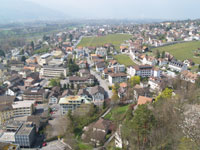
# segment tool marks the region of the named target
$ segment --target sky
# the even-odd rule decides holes
[[[195,19],[200,18],[200,9],[198,8],[200,5],[200,0],[27,0],[41,5],[61,12],[73,18],[73,17],[77,18],[108,19],[114,18],[115,19]]]

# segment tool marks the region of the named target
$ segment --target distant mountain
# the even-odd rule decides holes
[[[19,21],[26,21],[45,20],[50,20],[63,19],[67,19],[68,17],[68,16],[64,14],[39,5],[29,1],[21,0],[3,0],[0,5],[0,23],[7,23]]]

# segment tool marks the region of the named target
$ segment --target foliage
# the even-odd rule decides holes
[[[2,50],[0,50],[0,56],[6,57],[5,56],[5,52]]]
[[[50,81],[49,86],[53,87],[58,86],[60,86],[60,79],[54,78],[56,79],[50,79]]]
[[[22,62],[25,62],[26,61],[26,57],[24,56],[22,56],[21,59]]]
[[[130,82],[132,88],[133,87],[137,84],[140,84],[140,76],[134,76],[130,78]]]
[[[79,66],[74,62],[76,61],[71,59],[73,58],[70,58],[68,62],[67,66],[69,69],[69,74],[71,75],[76,72],[79,71]]]
[[[160,94],[156,97],[156,101],[157,101],[161,99],[165,99],[173,97],[172,96],[172,94],[173,90],[168,88],[165,88],[167,89],[163,90],[161,94]]]
[[[38,49],[40,50],[36,50],[32,53],[35,54],[43,54],[48,52],[50,50],[46,49]]]
[[[80,143],[82,142],[78,143],[78,149],[81,150],[92,150],[93,149],[91,145],[82,143]]]
[[[160,58],[160,53],[158,49],[156,52],[156,57],[157,59]]]

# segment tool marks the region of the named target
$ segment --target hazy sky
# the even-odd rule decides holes
[[[199,8],[200,4],[200,0],[28,0],[39,4],[52,9],[58,10],[72,17],[85,18],[127,18],[136,19],[140,18],[161,19],[186,19],[190,18],[191,19],[200,18],[200,10]]]

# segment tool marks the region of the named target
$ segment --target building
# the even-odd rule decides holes
[[[16,132],[15,137],[15,142],[21,146],[19,147],[28,147],[28,148],[32,147],[36,138],[36,129],[35,125],[31,122],[27,122],[23,124],[20,129]]]
[[[189,82],[194,83],[195,83],[196,79],[197,81],[198,75],[197,73],[193,73],[189,71],[185,70],[181,72],[181,79],[182,79]]]
[[[157,69],[152,66],[146,65],[140,65],[135,66],[131,66],[127,68],[127,73],[131,76],[135,76],[148,77],[152,77],[150,76],[157,77],[161,77],[162,73],[161,70]]]
[[[112,84],[124,82],[127,80],[127,75],[124,73],[111,73],[113,74],[109,74],[108,77],[109,83]]]
[[[81,104],[86,104],[84,103],[89,104],[91,103],[91,99],[85,96],[84,97],[82,96],[65,96],[67,97],[60,98],[59,103],[61,109],[61,113],[62,115],[66,114],[70,109],[72,111],[79,107],[80,107]]]
[[[101,57],[103,57],[107,55],[107,49],[102,47],[96,49],[96,54]]]
[[[6,121],[12,118],[13,116],[13,109],[11,103],[7,103],[9,104],[0,104],[0,125],[1,125]]]
[[[169,62],[168,68],[173,71],[181,72],[185,70],[187,70],[187,65],[179,61],[173,60]]]
[[[59,77],[62,75],[64,75],[66,77],[67,76],[67,72],[66,68],[61,67],[57,66],[49,66],[45,65],[45,67],[44,65],[42,69],[41,67],[40,73],[40,77],[54,78]]]
[[[38,59],[38,64],[42,66],[45,65],[47,65],[50,60],[52,59],[52,55],[48,53],[45,54],[44,53],[41,57],[40,55],[40,59]]]
[[[148,103],[152,103],[153,99],[148,97],[140,96],[139,96],[138,100],[137,105],[140,105]]]
[[[3,150],[20,150],[20,146],[17,144],[10,143],[6,142],[0,142],[0,149]]]
[[[29,89],[25,91],[24,92],[22,96],[23,100],[30,101],[28,100],[32,101],[36,101],[38,103],[43,103],[43,102],[45,98],[45,90],[43,89],[31,88],[33,89]]]
[[[33,114],[34,110],[34,105],[35,101],[16,101],[18,102],[14,102],[12,105],[13,111],[13,117],[18,117],[27,116],[31,116]]]
[[[103,104],[105,97],[105,93],[106,95],[104,88],[103,88],[100,86],[94,86],[96,87],[92,87],[90,93],[90,94],[92,97],[93,102],[95,105],[99,105],[98,106]]]
[[[103,71],[106,67],[105,63],[104,62],[100,62],[96,64],[96,71],[99,72],[103,72]]]

